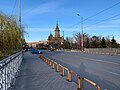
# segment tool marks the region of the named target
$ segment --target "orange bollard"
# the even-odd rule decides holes
[[[61,74],[61,76],[64,76],[64,67],[62,67]]]
[[[52,65],[52,61],[50,59],[49,61],[49,65],[51,66]]]
[[[71,71],[69,69],[67,72],[67,81],[71,82]]]
[[[52,69],[54,69],[54,62],[52,62]]]
[[[47,59],[45,59],[46,64],[47,63]]]
[[[84,78],[82,78],[81,90],[84,90]]]
[[[81,90],[80,83],[80,76],[78,76],[78,88],[76,89]]]
[[[97,90],[100,90],[100,86],[97,85]]]
[[[51,61],[47,60],[47,63],[50,64],[50,62]]]
[[[60,68],[59,64],[57,64],[56,71],[57,72],[59,72],[59,68]]]

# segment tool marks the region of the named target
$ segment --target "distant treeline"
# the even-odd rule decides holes
[[[2,13],[0,13],[0,58],[11,55],[13,53],[21,50],[24,42],[25,42],[23,37],[24,29],[23,27],[20,28],[18,24],[16,19],[12,16],[8,16]]]
[[[84,43],[83,41],[84,45],[84,48],[119,48],[120,46],[120,44],[116,42],[115,37],[114,39],[114,35],[110,40],[109,36],[105,37],[99,36],[91,36],[87,34],[84,33]],[[82,38],[81,40],[82,34],[80,33],[75,34],[73,37],[67,37],[64,44],[64,48],[71,49],[71,48],[76,49],[81,49],[81,42]]]

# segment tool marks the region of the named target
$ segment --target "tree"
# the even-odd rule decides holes
[[[91,46],[93,48],[99,48],[100,46],[100,38],[98,36],[94,36],[92,37]]]
[[[102,49],[103,48],[106,48],[106,41],[104,37],[103,36],[100,44],[102,45],[100,45]]]
[[[67,49],[71,49],[71,47],[68,37],[67,37],[64,43],[64,48]]]
[[[88,48],[89,46],[90,48],[90,38],[88,34],[84,33],[83,36],[83,41],[84,47]],[[80,33],[78,33],[74,35],[75,39],[76,42],[79,48],[81,49],[82,41],[82,34]]]
[[[84,34],[84,46],[85,48],[89,48],[90,46],[90,39],[91,39],[89,35],[85,33]]]
[[[118,48],[118,45],[115,39],[114,38],[113,36],[111,42],[111,47],[114,48]]]
[[[81,42],[82,38],[81,40],[82,34],[80,33],[78,33],[74,35],[75,40],[78,45],[81,46]]]
[[[110,36],[107,36],[105,40],[106,40],[106,47],[110,48],[111,47],[111,43]]]
[[[86,39],[85,48],[90,48],[90,41],[88,37]]]
[[[0,14],[0,51],[3,56],[8,56],[16,51],[18,51],[22,49],[23,44],[25,41],[23,37],[24,29],[23,27],[19,28],[15,18],[12,16],[13,17],[9,17],[3,14]]]

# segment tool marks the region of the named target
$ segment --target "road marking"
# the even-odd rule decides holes
[[[120,76],[120,74],[113,72],[108,72],[115,75]]]
[[[101,62],[113,64],[118,65],[120,65],[119,63],[109,62],[110,61],[105,61],[98,59],[88,58],[84,57],[80,57],[80,58],[87,59],[92,61]]]

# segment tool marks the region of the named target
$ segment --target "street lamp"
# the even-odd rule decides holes
[[[84,42],[83,38],[84,40],[83,33],[83,18],[80,14],[76,14],[81,17],[81,29],[82,33],[81,40],[81,48],[83,52],[84,50],[84,44],[83,40]]]

